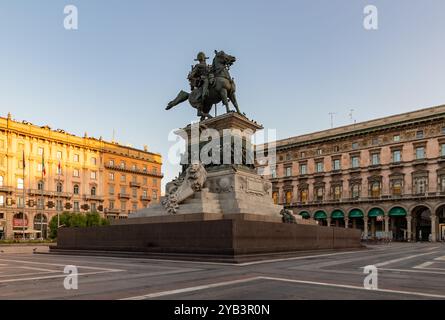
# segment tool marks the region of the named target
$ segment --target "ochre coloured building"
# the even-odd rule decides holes
[[[273,197],[275,202],[284,205],[305,218],[318,220],[320,224],[350,228],[361,228],[364,238],[389,238],[394,240],[417,241],[432,241],[445,240],[445,105],[364,122],[277,141],[276,148],[276,165],[257,168],[263,173],[270,176],[273,186]]]
[[[47,126],[40,127],[25,121],[21,122],[14,121],[9,113],[7,118],[0,117],[0,238],[8,239],[25,237],[30,238],[46,238],[48,234],[48,224],[51,218],[62,212],[77,212],[81,213],[96,212],[109,219],[126,218],[133,212],[160,201],[161,180],[163,176],[161,172],[162,158],[160,154],[148,152],[146,147],[142,150],[86,136],[80,137],[59,130],[53,130]]]

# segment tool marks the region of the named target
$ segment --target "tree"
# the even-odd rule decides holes
[[[97,212],[86,213],[88,214],[77,213],[63,212],[59,216],[60,227],[87,227],[102,226],[109,225],[109,221],[105,218],[101,218]],[[53,239],[57,238],[57,216],[54,216],[50,221],[49,225],[50,231],[49,237]]]

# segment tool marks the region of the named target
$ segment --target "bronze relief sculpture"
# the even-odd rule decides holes
[[[236,86],[234,81],[229,72],[230,66],[236,61],[235,57],[225,53],[224,51],[215,51],[215,56],[211,66],[207,65],[206,60],[209,58],[202,52],[198,53],[196,61],[200,62],[191,68],[192,69],[188,76],[189,84],[190,82],[191,92],[180,91],[176,98],[167,104],[166,111],[181,103],[188,100],[191,106],[197,110],[197,114],[201,120],[213,117],[209,114],[213,105],[222,102],[225,106],[227,112],[231,112],[229,105],[229,101],[232,103],[238,113],[241,113],[239,109],[235,94]]]

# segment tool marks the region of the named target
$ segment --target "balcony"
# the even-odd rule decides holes
[[[105,214],[119,214],[120,212],[120,210],[116,208],[106,208],[105,210]]]
[[[54,192],[45,190],[31,189],[27,189],[27,191],[28,195],[43,196],[53,196]]]
[[[151,198],[148,196],[143,196],[143,194],[140,198],[141,201],[151,201]]]
[[[14,190],[14,188],[13,187],[5,186],[0,186],[0,192],[12,193]]]
[[[119,193],[118,196],[119,199],[130,199],[130,194],[126,193]]]
[[[140,188],[141,187],[141,183],[137,182],[135,182],[131,181],[130,183],[130,187],[135,187]]]
[[[102,196],[92,195],[84,195],[84,200],[89,201],[87,200],[98,201],[103,201],[103,197]]]

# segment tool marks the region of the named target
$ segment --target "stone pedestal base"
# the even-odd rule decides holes
[[[305,250],[325,250],[355,248],[360,248],[361,231],[350,229],[323,227],[311,225],[278,223],[241,219],[225,219],[201,221],[158,223],[138,223],[86,228],[61,228],[56,246],[51,248],[52,252],[83,254],[93,253],[103,255],[112,254],[122,254],[171,259],[175,258],[208,261],[225,259],[235,262],[243,256],[266,254],[288,253]]]

